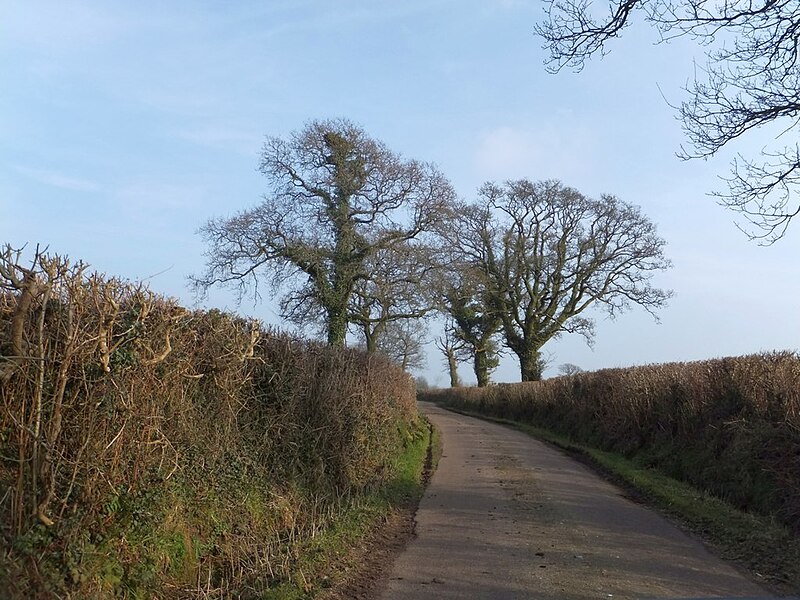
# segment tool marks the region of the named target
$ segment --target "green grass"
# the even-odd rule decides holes
[[[252,472],[234,471],[228,479],[208,481],[199,493],[197,483],[203,474],[183,470],[164,484],[140,493],[113,490],[102,503],[102,521],[92,521],[93,528],[64,527],[66,531],[81,530],[79,535],[64,536],[56,529],[39,525],[13,541],[17,560],[35,560],[43,585],[55,598],[68,595],[63,591],[75,587],[74,598],[127,598],[176,597],[195,587],[199,598],[207,578],[211,590],[219,587],[228,575],[228,560],[250,573],[241,578],[242,597],[288,600],[314,598],[321,592],[359,572],[358,549],[396,513],[413,510],[424,491],[423,474],[430,462],[431,439],[438,439],[429,423],[420,417],[411,427],[398,432],[403,445],[381,486],[351,496],[341,495],[338,502],[330,503],[335,493],[289,486],[278,490]],[[0,558],[0,596],[34,597],[24,581],[15,583],[7,566],[17,566]],[[281,552],[265,560],[266,551],[274,551],[277,542]],[[201,561],[208,569],[200,573]]]
[[[751,572],[756,580],[761,581],[780,592],[797,593],[800,589],[800,539],[775,519],[744,512],[705,492],[615,453],[602,450],[574,442],[567,437],[549,430],[510,420],[492,417],[442,404],[444,408],[470,416],[508,425],[559,448],[589,465],[625,489],[633,499],[658,509],[684,525],[688,529],[699,536],[723,558],[733,561]]]
[[[304,600],[316,597],[321,592],[345,580],[362,566],[354,562],[352,549],[361,544],[396,511],[415,507],[422,495],[426,483],[423,476],[427,465],[430,469],[437,447],[441,447],[439,432],[426,420],[420,419],[419,424],[404,435],[407,441],[404,449],[395,462],[392,475],[384,487],[374,490],[353,502],[331,525],[312,539],[297,548],[298,559],[293,566],[291,580],[284,582],[262,595],[265,600]]]

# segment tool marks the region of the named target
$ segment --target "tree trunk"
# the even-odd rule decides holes
[[[478,387],[486,387],[490,380],[488,360],[489,358],[486,350],[476,350],[474,356],[474,370],[477,380]]]
[[[460,387],[460,381],[457,369],[457,364],[456,357],[454,352],[450,351],[447,355],[447,359],[449,370],[450,379],[450,383],[451,387]]]
[[[541,381],[544,367],[541,358],[541,352],[537,349],[531,348],[527,348],[522,352],[517,352],[520,363],[521,375],[521,381]]]
[[[348,322],[346,309],[338,309],[332,308],[327,311],[328,323],[327,322],[328,336],[328,345],[336,347],[345,347]]]
[[[371,329],[369,324],[365,324],[362,328],[362,333],[363,331],[366,346],[366,350],[368,353],[372,353],[376,352],[378,348],[377,346],[378,336],[376,332]]]

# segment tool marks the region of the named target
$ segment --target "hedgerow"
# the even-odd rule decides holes
[[[418,426],[413,386],[409,376],[381,357],[347,349],[333,349],[265,328],[257,322],[216,311],[188,310],[142,286],[90,272],[86,265],[39,253],[27,267],[8,249],[0,261],[0,596],[12,598],[51,597],[254,597],[290,578],[298,547],[388,478],[399,451]]]

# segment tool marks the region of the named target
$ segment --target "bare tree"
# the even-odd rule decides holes
[[[609,14],[596,20],[589,0],[548,0],[548,18],[535,28],[550,50],[549,69],[554,72],[568,66],[580,71],[592,54],[605,54],[607,42],[619,35],[635,11],[643,12],[647,21],[659,31],[663,40],[688,35],[708,48],[704,79],[695,78],[687,90],[691,98],[680,105],[678,111],[691,146],[680,153],[683,158],[709,157],[717,153],[722,147],[753,129],[774,121],[785,123],[784,134],[791,132],[796,136],[800,106],[800,82],[798,40],[800,33],[800,7],[794,0],[764,0],[760,2],[728,1],[713,3],[703,0],[611,0]],[[769,244],[783,236],[789,223],[800,211],[797,190],[800,179],[800,147],[794,142],[782,147],[764,149],[758,161],[741,156],[733,162],[726,192],[715,192],[724,204],[738,212],[749,222],[748,236]]]
[[[582,334],[591,344],[595,325],[584,313],[592,305],[600,305],[612,316],[634,304],[639,305],[655,316],[655,310],[664,305],[671,293],[650,286],[652,274],[671,265],[662,252],[666,242],[657,236],[655,226],[635,207],[608,195],[592,200],[556,181],[536,182],[520,180],[500,185],[488,183],[480,189],[480,203],[463,209],[461,223],[454,234],[455,242],[462,250],[464,261],[469,261],[484,274],[488,300],[493,311],[500,317],[505,344],[519,357],[522,381],[540,380],[544,366],[541,350],[546,342],[566,332]]]
[[[424,245],[398,244],[393,247],[380,250],[367,258],[364,266],[370,277],[361,279],[356,283],[349,307],[349,319],[353,326],[358,329],[364,341],[367,351],[372,352],[379,348],[382,336],[393,326],[395,336],[400,331],[410,332],[424,330],[405,322],[422,319],[434,309],[434,302],[431,292],[431,280],[436,269],[436,261],[431,250]]]
[[[418,319],[403,319],[389,322],[378,340],[378,350],[390,357],[396,364],[406,371],[421,369],[425,364],[425,353],[424,349],[427,330],[424,320]]]
[[[484,280],[474,267],[464,263],[454,263],[453,269],[445,276],[441,277],[441,311],[449,317],[453,336],[460,342],[459,356],[468,358],[472,363],[478,386],[483,387],[489,384],[492,371],[499,365],[499,349],[495,338],[500,330],[502,321],[498,314],[490,308],[484,284]]]
[[[432,387],[431,385],[424,376],[418,376],[414,378],[415,382],[416,391],[418,392],[425,391],[429,391]]]
[[[577,374],[583,372],[582,368],[572,363],[563,363],[558,367],[559,373],[565,376],[572,376]]]
[[[461,383],[458,371],[458,363],[464,359],[463,351],[465,347],[465,343],[456,336],[454,327],[452,321],[449,320],[445,325],[444,334],[435,340],[435,344],[442,353],[444,357],[450,380],[450,387],[460,387]]]
[[[193,280],[200,292],[216,284],[231,286],[241,295],[249,292],[259,298],[258,279],[265,276],[273,285],[273,293],[284,292],[281,305],[286,317],[296,317],[315,306],[320,307],[329,345],[344,345],[348,326],[348,311],[356,285],[370,276],[364,267],[368,260],[380,252],[417,239],[441,217],[442,207],[452,200],[454,193],[448,181],[434,166],[399,157],[351,122],[344,120],[312,121],[287,139],[269,137],[264,145],[260,169],[269,182],[269,191],[260,205],[231,217],[212,219],[200,231],[207,245],[205,274]]]

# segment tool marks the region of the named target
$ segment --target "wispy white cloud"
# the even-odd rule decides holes
[[[596,150],[592,132],[571,121],[568,115],[561,115],[557,123],[543,123],[535,128],[500,126],[485,131],[479,138],[473,157],[473,163],[484,178],[499,179],[521,178],[542,179],[556,178],[574,182],[592,170],[596,163]]]
[[[526,132],[509,127],[503,126],[491,130],[484,134],[476,151],[475,160],[478,167],[483,170],[487,171],[490,176],[511,176],[515,173],[524,171],[541,159],[542,153],[533,136]]]
[[[50,170],[34,168],[18,165],[13,165],[13,170],[26,177],[46,185],[70,191],[85,192],[96,192],[101,190],[101,185],[95,181],[77,177]]]
[[[176,131],[174,135],[183,140],[204,146],[231,150],[252,157],[261,145],[263,141],[263,136],[250,131],[224,126],[209,126]]]

